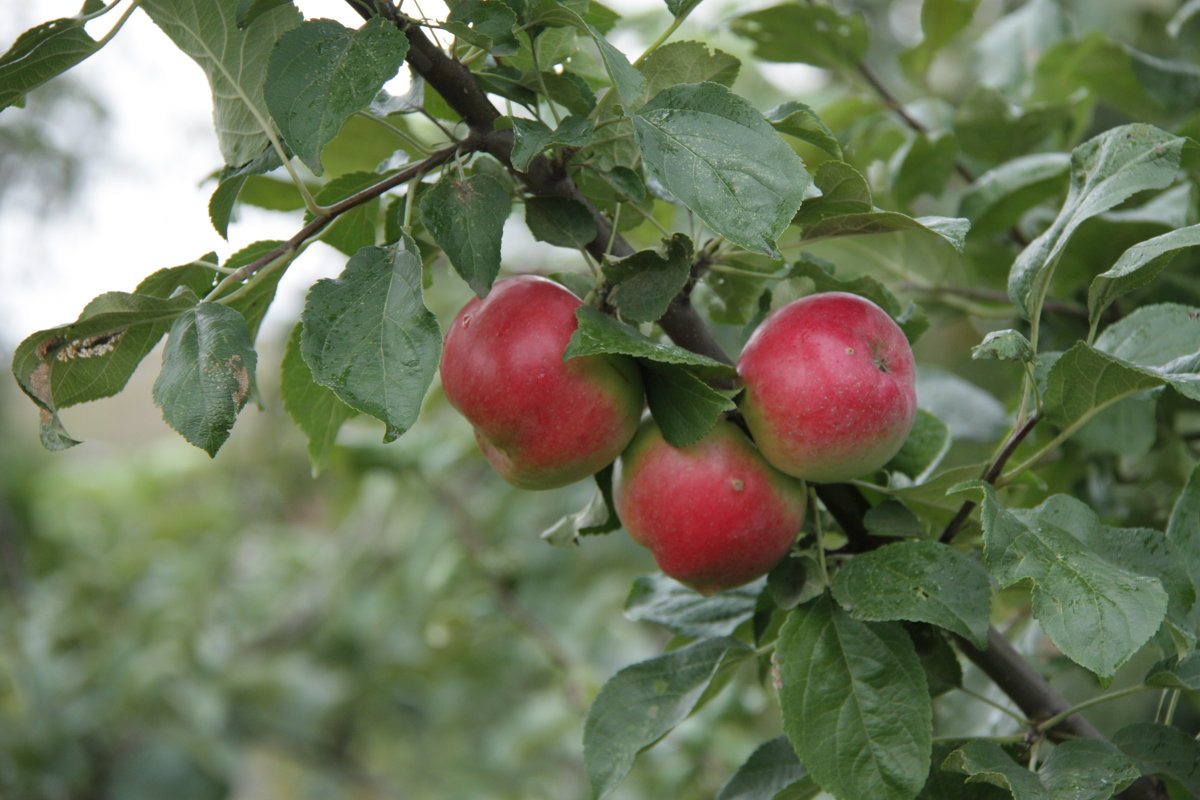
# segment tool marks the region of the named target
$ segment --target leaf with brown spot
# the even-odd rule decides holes
[[[213,456],[226,440],[238,413],[244,406],[254,387],[254,372],[257,358],[246,319],[238,311],[218,303],[202,302],[181,315],[172,326],[163,355],[163,368],[154,386],[153,394],[156,404],[162,408],[164,419],[188,441]]]

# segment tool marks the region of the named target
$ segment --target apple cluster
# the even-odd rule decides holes
[[[913,355],[904,334],[887,313],[867,299],[843,292],[820,293],[796,300],[769,315],[750,337],[736,366],[744,390],[740,410],[750,437],[733,421],[721,419],[705,437],[687,447],[672,447],[650,417],[641,420],[644,403],[641,375],[635,359],[609,354],[562,359],[577,324],[575,311],[583,302],[558,283],[528,274],[498,281],[486,297],[471,299],[456,316],[446,335],[441,374],[446,397],[473,425],[478,445],[491,465],[505,480],[522,489],[551,489],[586,478],[614,462],[613,499],[620,520],[633,539],[650,550],[663,572],[705,594],[743,584],[765,574],[786,555],[804,522],[808,482],[845,481],[877,470],[896,454],[911,429],[916,411]]]

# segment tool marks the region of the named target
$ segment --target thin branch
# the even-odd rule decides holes
[[[994,485],[1002,473],[1004,466],[1022,442],[1029,434],[1041,419],[1041,413],[1034,411],[1022,426],[1015,430],[1006,442],[1000,452],[982,476],[982,480]],[[972,513],[977,504],[973,501],[965,501],[943,531],[939,538],[940,542],[948,544],[955,536]]]
[[[315,217],[287,241],[228,275],[206,296],[206,300],[218,299],[229,288],[245,280],[275,261],[294,253],[309,239],[314,236],[340,215],[454,158],[458,153],[473,149],[469,142],[459,143],[435,152],[427,158],[352,195],[328,207],[323,214]]]

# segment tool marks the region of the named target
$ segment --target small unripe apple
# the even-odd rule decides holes
[[[477,441],[490,464],[505,480],[522,489],[550,489],[584,479],[613,462],[637,431],[643,402],[642,380],[636,363],[628,357],[612,355],[581,356],[564,362],[563,353],[578,324],[574,312],[583,303],[563,286],[539,276],[525,275],[497,281],[485,298],[474,298],[463,307],[446,333],[440,373],[447,400],[473,424]]]
[[[741,409],[747,425],[766,460],[787,474],[817,482],[836,482],[864,476],[883,466],[897,453],[912,428],[916,412],[914,362],[910,345],[898,325],[879,306],[860,296],[839,292],[814,294],[792,302],[769,315],[749,339],[738,361],[738,374],[746,390]]]
[[[806,506],[805,484],[771,467],[740,428],[724,419],[697,443],[679,449],[668,444],[654,421],[647,419],[626,451],[618,459],[614,473],[613,498],[620,521],[634,540],[650,549],[660,569],[669,576],[704,594],[741,585],[765,574],[787,554],[803,523]]]

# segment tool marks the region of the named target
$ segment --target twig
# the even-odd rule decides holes
[[[410,166],[403,170],[328,207],[323,214],[315,217],[288,240],[251,262],[227,275],[209,294],[205,299],[217,299],[230,287],[245,280],[271,263],[298,250],[309,238],[313,237],[337,217],[346,212],[421,174],[454,158],[458,153],[474,149],[469,141],[456,144],[435,152],[425,159]]]
[[[989,484],[994,484],[1001,474],[1005,465],[1022,442],[1041,419],[1040,412],[1035,411],[1023,424],[1012,433],[995,459],[981,477]],[[958,532],[974,510],[977,504],[973,501],[965,501],[939,537],[940,542],[948,544]]]

